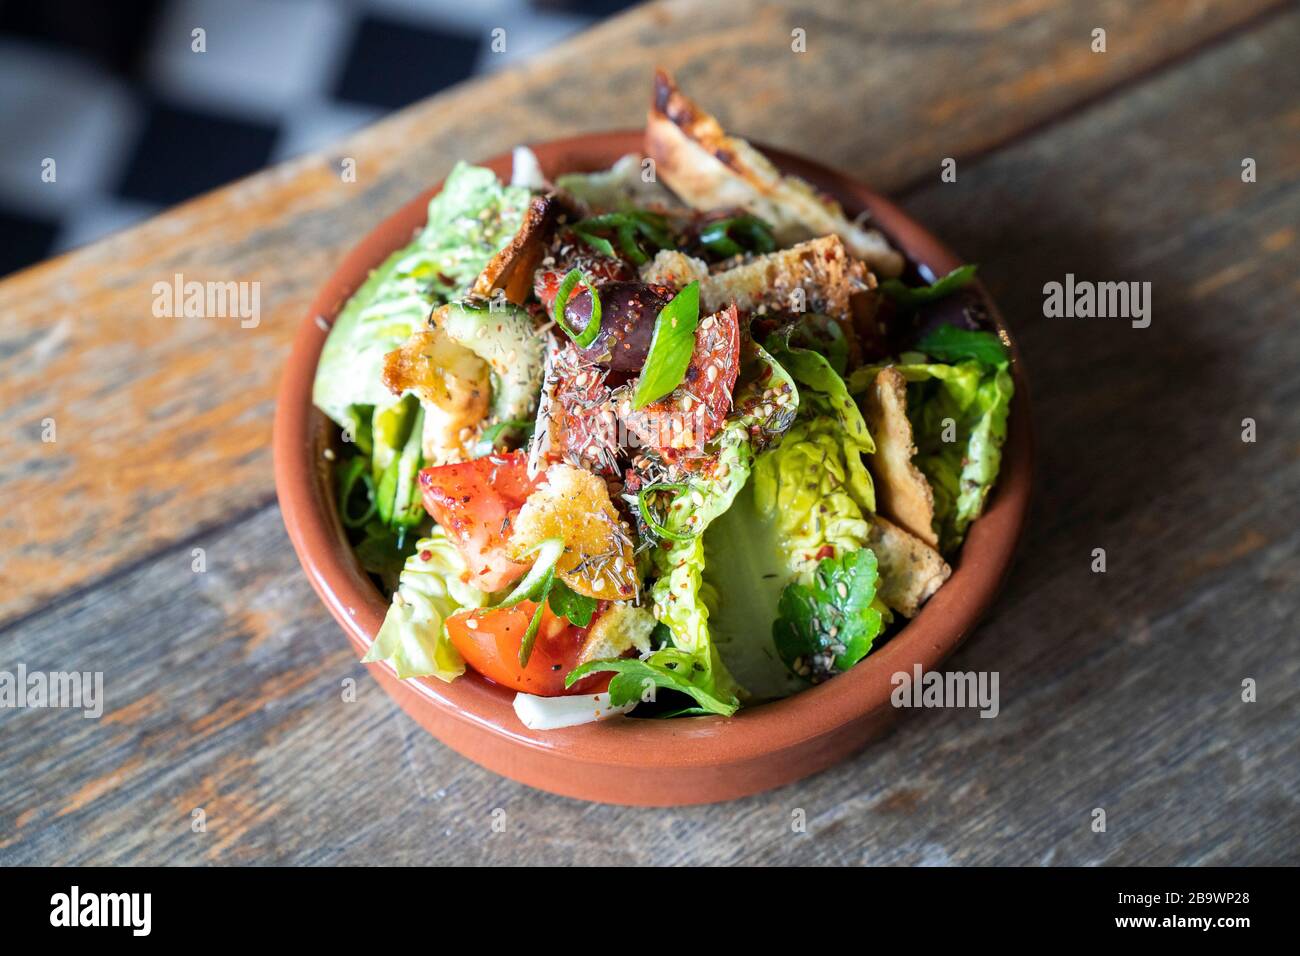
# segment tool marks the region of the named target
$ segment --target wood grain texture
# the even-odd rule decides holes
[[[806,782],[722,806],[663,811],[589,805],[528,790],[479,769],[427,737],[366,678],[299,572],[273,506],[182,545],[0,632],[0,667],[104,669],[109,708],[100,722],[57,711],[0,712],[0,862],[733,863],[1290,864],[1300,863],[1300,636],[1296,628],[1300,573],[1300,383],[1300,342],[1294,334],[1300,194],[1300,112],[1288,91],[1300,85],[1300,13],[1288,13],[976,162],[959,165],[958,181],[915,191],[908,207],[976,262],[1018,334],[1034,388],[1042,489],[1022,559],[993,615],[948,668],[1000,672],[1001,715],[990,721],[956,709],[913,714],[864,754]],[[1153,283],[1153,325],[1136,330],[1120,319],[1043,319],[1041,286],[1070,272],[1082,279]],[[208,572],[192,573],[190,546],[206,548]],[[1108,573],[1090,573],[1094,547],[1107,548]],[[1241,703],[1241,680],[1258,680],[1259,702]],[[1240,161],[1255,158],[1260,181],[1241,183]],[[1241,442],[1242,418],[1258,420],[1258,442]],[[1093,808],[1107,810],[1107,833],[1089,830]],[[207,832],[191,832],[193,809],[206,810]],[[340,699],[347,677],[357,679],[357,702]],[[807,833],[791,831],[794,810],[806,812]],[[506,832],[493,832],[493,810],[505,810]]]
[[[513,71],[475,82],[411,108],[337,146],[236,183],[115,237],[0,282],[0,402],[8,421],[0,451],[0,485],[6,499],[24,504],[0,513],[0,620],[28,613],[44,602],[272,500],[269,439],[274,389],[290,338],[315,290],[347,249],[407,198],[441,177],[457,158],[488,156],[523,141],[601,128],[636,126],[645,112],[651,67],[662,62],[736,130],[844,169],[882,189],[897,189],[936,176],[941,158],[977,156],[1277,8],[1276,0],[1241,0],[1060,3],[1055,0],[777,3],[754,0],[716,5],[692,0],[637,8]],[[155,318],[153,286],[180,273],[186,280],[260,283],[260,322],[242,329],[237,319]],[[341,182],[339,157],[357,161],[358,182]],[[1091,53],[1091,30],[1107,28],[1108,53]],[[807,53],[791,52],[791,30],[806,30]],[[57,441],[41,442],[42,422],[54,419]]]

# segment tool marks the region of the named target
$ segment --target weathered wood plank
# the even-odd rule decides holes
[[[1295,629],[1300,553],[1293,517],[1300,502],[1300,345],[1290,331],[1296,289],[1296,222],[1300,220],[1300,114],[1285,94],[1300,78],[1298,13],[960,172],[958,181],[917,194],[911,205],[982,267],[1020,335],[1035,391],[1043,490],[1022,560],[993,616],[950,667],[1000,672],[1001,714],[991,721],[954,709],[913,714],[867,753],[809,781],[722,807],[653,811],[589,805],[528,790],[474,767],[425,735],[365,677],[298,571],[273,506],[206,540],[208,572],[192,573],[189,544],[0,634],[0,667],[104,669],[110,710],[101,722],[58,711],[0,712],[0,862],[900,863],[1297,863],[1300,844],[1300,638]],[[1120,319],[1042,319],[1041,284],[1070,272],[1087,279],[1152,281],[1155,307],[1151,328],[1136,330]],[[1259,182],[1240,182],[1241,157],[1258,160]],[[1107,548],[1108,573],[1091,574],[1092,548]],[[1240,420],[1257,418],[1259,441],[1242,444]],[[1259,681],[1258,703],[1240,702],[1244,677]],[[1090,831],[1094,807],[1108,811],[1107,833]],[[357,678],[357,702],[342,702],[341,681]],[[193,809],[207,811],[207,832],[190,832]],[[494,809],[506,810],[507,832],[492,832]],[[806,811],[807,833],[791,831],[794,810]]]
[[[640,8],[548,53],[521,70],[477,81],[406,111],[331,150],[250,178],[120,235],[0,283],[0,403],[9,418],[0,450],[0,487],[13,506],[0,515],[0,619],[21,615],[40,603],[271,499],[269,437],[274,388],[290,337],[314,291],[339,258],[381,218],[446,171],[457,157],[483,157],[523,140],[640,123],[652,64],[665,63],[740,132],[819,157],[887,190],[936,172],[942,157],[976,155],[1278,6],[1274,0],[1223,0],[1194,4],[1171,0],[1094,5],[988,0],[957,5],[839,2],[805,5],[753,1],[733,4],[667,3]],[[236,319],[155,318],[153,286],[179,273],[188,280],[260,283],[260,322],[244,329]],[[344,155],[357,160],[358,183],[342,183],[337,160]],[[1091,53],[1091,30],[1108,29],[1108,53]],[[807,30],[807,53],[791,52],[791,30]],[[54,420],[56,442],[41,441],[45,420]]]

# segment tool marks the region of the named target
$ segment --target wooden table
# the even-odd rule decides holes
[[[1296,328],[1300,185],[1300,9],[1270,0],[1057,3],[1052,0],[713,4],[692,0],[640,7],[548,52],[522,69],[469,83],[415,106],[329,150],[256,175],[0,284],[0,402],[6,421],[0,459],[0,669],[104,671],[106,706],[102,720],[60,710],[0,710],[0,863],[1219,863],[1300,862],[1300,533],[1300,329]],[[275,389],[290,338],[319,282],[372,225],[463,157],[483,157],[525,140],[640,123],[652,64],[662,63],[736,131],[823,160],[889,192],[980,268],[1020,338],[1033,385],[1041,487],[1021,561],[996,611],[950,666],[1001,673],[1001,716],[985,721],[969,711],[920,711],[856,759],[801,784],[731,804],[669,811],[594,806],[529,790],[481,770],[426,736],[367,677],[297,567],[274,500],[269,444]],[[1043,284],[1070,273],[1084,280],[1152,282],[1154,322],[1043,318]],[[261,282],[262,321],[154,318],[152,285],[181,272],[187,279]],[[944,158],[957,159],[957,182],[940,182]],[[356,159],[357,182],[340,179],[341,158]],[[1106,549],[1107,572],[1092,573],[1093,549]],[[794,29],[806,30],[807,53],[791,52]],[[1256,160],[1257,182],[1241,181],[1244,158]],[[1243,679],[1257,681],[1257,701],[1242,702]],[[1106,29],[1106,53],[1091,50],[1095,27]],[[1257,441],[1242,442],[1243,418],[1256,421]],[[1092,831],[1095,807],[1107,811],[1106,833]],[[806,812],[807,833],[791,832],[794,810]],[[506,832],[492,831],[495,809],[506,811]]]

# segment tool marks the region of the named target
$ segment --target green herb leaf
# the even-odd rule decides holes
[[[818,661],[828,654],[833,656],[834,671],[844,671],[867,655],[882,626],[882,615],[873,605],[878,579],[876,555],[869,549],[863,548],[836,559],[828,558],[820,562],[809,586],[796,582],[786,586],[778,602],[778,618],[773,625],[773,638],[778,653],[788,668],[802,677],[829,677],[829,668]]]
[[[566,687],[570,687],[577,681],[593,672],[612,671],[616,675],[611,681],[609,687],[611,705],[617,707],[633,701],[640,701],[650,687],[666,689],[687,695],[697,702],[700,709],[708,713],[729,716],[738,709],[739,703],[735,698],[725,699],[716,696],[689,679],[689,659],[675,660],[663,664],[631,658],[591,661],[574,669],[566,676]]]
[[[597,599],[575,592],[561,580],[556,580],[553,584],[548,601],[551,610],[558,616],[564,617],[577,627],[586,627],[590,625],[598,604]]]
[[[682,541],[691,540],[695,535],[680,532],[670,529],[657,518],[648,500],[649,496],[658,492],[667,491],[680,493],[688,490],[689,486],[684,483],[660,483],[644,486],[638,493],[638,510],[644,524],[658,537],[663,540]]]
[[[1009,361],[1009,351],[998,335],[990,331],[967,330],[950,325],[943,325],[935,328],[922,338],[916,349],[940,361],[951,363],[972,359],[991,367],[1003,365]]]
[[[671,393],[683,380],[695,348],[695,335],[699,320],[699,280],[687,285],[668,303],[661,309],[657,317],[648,354],[633,396],[633,406],[638,409]]]
[[[961,266],[927,286],[913,287],[906,286],[899,279],[888,279],[880,284],[881,291],[893,301],[904,308],[913,309],[948,296],[969,284],[974,279],[978,266],[974,264],[967,264]]]
[[[776,244],[770,228],[766,222],[750,214],[713,221],[702,228],[699,238],[705,249],[720,258],[728,258],[750,251],[762,254],[775,250]]]
[[[496,450],[497,443],[506,432],[513,431],[520,433],[525,441],[531,437],[535,428],[535,422],[523,420],[509,420],[499,422],[484,429],[477,443],[476,452],[478,457],[486,456]]]
[[[586,278],[580,269],[575,268],[565,275],[557,292],[553,305],[553,317],[555,321],[579,348],[587,348],[594,342],[600,331],[601,323],[601,304],[594,283]],[[583,283],[589,292],[591,299],[591,313],[589,321],[581,333],[576,332],[568,322],[565,316],[565,310],[572,292],[579,282]]]

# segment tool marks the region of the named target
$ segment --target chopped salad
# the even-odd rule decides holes
[[[365,660],[387,662],[401,678],[460,679],[468,669],[516,693],[515,710],[529,728],[551,729],[624,714],[657,718],[717,715],[790,695],[849,669],[890,639],[941,586],[997,478],[1013,388],[1008,348],[984,312],[969,265],[939,278],[905,259],[882,235],[724,129],[659,71],[641,155],[626,155],[609,169],[546,177],[530,149],[518,147],[509,184],[485,168],[459,163],[429,205],[426,226],[371,273],[333,322],[316,374],[313,402],[341,428],[335,459],[338,511],[359,562],[391,596],[391,606]]]

